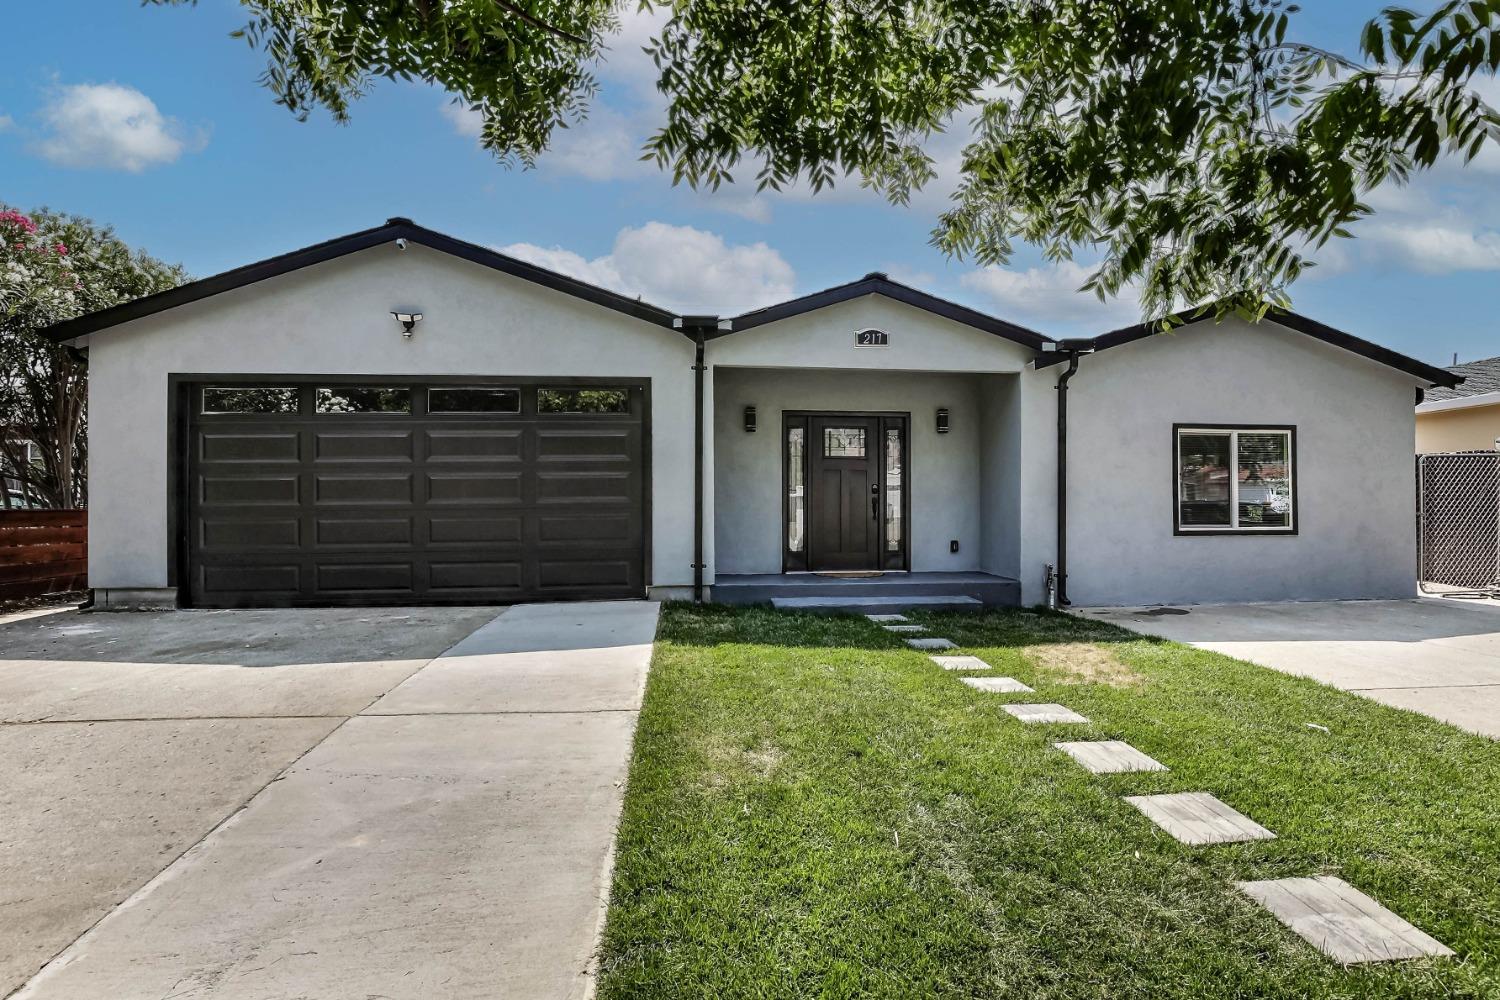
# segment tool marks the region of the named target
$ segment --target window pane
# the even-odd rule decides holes
[[[901,551],[904,502],[904,460],[900,430],[895,428],[888,428],[886,432],[885,449],[886,498],[885,509],[885,542],[888,553]]]
[[[513,388],[479,388],[459,387],[455,388],[432,388],[428,394],[428,410],[432,413],[484,413],[489,412],[520,413],[520,390]]]
[[[824,429],[824,456],[830,458],[862,458],[866,456],[865,428],[845,428],[829,427]]]
[[[288,387],[208,387],[203,390],[203,413],[296,413],[298,409],[298,390]]]
[[[1246,528],[1290,527],[1291,521],[1290,439],[1286,432],[1241,432],[1238,436],[1238,527]]]
[[[1184,527],[1201,526],[1230,527],[1230,434],[1182,433],[1179,438],[1178,486],[1179,524]]]
[[[548,389],[538,389],[538,413],[629,413],[629,393],[624,390],[602,389]]]
[[[787,482],[788,486],[787,509],[787,543],[789,551],[797,553],[804,551],[806,535],[806,494],[804,477],[806,428],[798,426],[788,428],[787,453]]]
[[[344,413],[409,413],[411,409],[411,389],[402,387],[339,387],[335,388],[319,388],[316,393],[316,412],[321,414]]]

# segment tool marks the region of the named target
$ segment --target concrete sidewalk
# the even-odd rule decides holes
[[[1416,711],[1484,735],[1500,738],[1500,609],[1490,604],[1424,598],[1411,600],[1260,604],[1158,609],[1093,608],[1076,610],[1080,616],[1108,621],[1136,631],[1194,645],[1286,672],[1306,676],[1393,706]]]
[[[258,791],[245,805],[58,955],[15,996],[32,1000],[159,1000],[167,996],[248,1000],[297,997],[479,998],[583,997],[606,892],[607,867],[659,606],[644,601],[513,607],[425,665],[394,679],[369,707],[326,723],[333,731]]]

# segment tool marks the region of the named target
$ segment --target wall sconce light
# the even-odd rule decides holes
[[[392,311],[390,316],[403,326],[403,337],[407,339],[411,339],[415,325],[423,319],[423,313],[407,313]]]
[[[744,430],[748,433],[754,433],[757,429],[757,418],[756,407],[752,405],[747,405],[744,410]]]
[[[949,432],[950,428],[950,414],[948,408],[938,408],[936,412],[936,432],[939,434],[945,434]]]

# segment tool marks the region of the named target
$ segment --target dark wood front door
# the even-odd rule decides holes
[[[881,438],[879,418],[832,415],[810,418],[809,476],[810,566],[812,570],[874,570],[880,567],[881,502],[880,487]]]

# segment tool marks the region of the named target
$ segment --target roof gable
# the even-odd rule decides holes
[[[742,314],[729,320],[729,329],[719,331],[712,336],[727,336],[868,295],[879,295],[1014,342],[1039,352],[1050,339],[1036,332],[957,304],[892,280],[883,273],[873,272],[859,280]]]
[[[1285,328],[1305,335],[1426,381],[1431,385],[1451,387],[1463,380],[1451,371],[1430,365],[1291,311],[1273,309],[1267,313],[1265,319]],[[1160,332],[1160,327],[1155,321],[1123,328],[1089,339],[1066,341],[1061,344],[1064,349],[1037,362],[1038,369],[1066,361],[1070,349],[1099,352],[1155,336]],[[1195,310],[1192,314],[1182,313],[1172,318],[1183,326],[1191,325],[1215,318],[1211,311]]]
[[[56,324],[43,334],[55,342],[65,342],[104,329],[377,246],[404,240],[527,280],[661,326],[673,327],[676,315],[671,311],[604,289],[499,252],[427,229],[403,218],[390,218],[385,224],[251,264]]]

